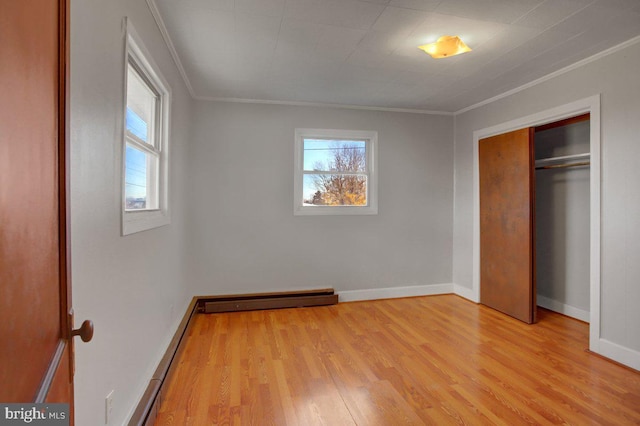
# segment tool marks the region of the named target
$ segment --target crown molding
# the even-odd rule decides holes
[[[454,112],[453,115],[459,115],[510,96],[569,72],[624,49],[640,42],[640,35],[633,38],[574,63],[530,82],[500,94]]]
[[[178,53],[169,34],[163,19],[156,4],[155,0],[145,0],[155,21],[159,29],[167,47],[182,78],[192,98],[196,98],[195,93],[193,88],[181,61]]]
[[[453,112],[427,110],[420,109],[400,108],[383,107],[341,104],[337,104],[317,102],[289,101],[266,100],[222,97],[212,97],[194,96],[196,100],[215,102],[244,103],[255,104],[266,104],[271,105],[294,106],[319,107],[348,109],[374,111],[391,112],[421,114],[433,115],[454,116]]]

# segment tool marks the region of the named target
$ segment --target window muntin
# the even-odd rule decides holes
[[[296,129],[296,146],[294,192],[294,215],[357,214],[377,214],[375,161],[376,157],[377,132],[322,129]]]

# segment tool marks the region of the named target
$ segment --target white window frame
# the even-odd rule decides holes
[[[374,215],[378,213],[378,186],[377,155],[378,135],[377,131],[353,130],[295,128],[294,167],[294,215]],[[365,140],[366,147],[367,206],[319,206],[303,204],[303,176],[310,173],[304,171],[304,140],[309,138],[336,140]]]
[[[122,143],[122,167],[121,186],[122,236],[170,224],[169,193],[169,148],[171,92],[170,87],[160,72],[159,68],[152,58],[131,22],[127,19],[124,64],[124,75]],[[134,68],[158,95],[157,111],[155,116],[156,122],[151,134],[154,140],[148,144],[136,141],[127,134],[126,125],[127,93],[127,79],[129,64],[134,64]],[[157,205],[156,209],[126,210],[125,176],[126,164],[126,152],[128,140],[137,149],[158,157],[157,177],[152,171],[149,180],[157,182],[155,189],[151,191],[150,197],[156,197]]]

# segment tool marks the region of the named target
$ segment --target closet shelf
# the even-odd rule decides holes
[[[585,164],[581,164],[587,162],[590,158],[590,153],[584,153],[580,154],[576,154],[572,155],[562,156],[540,159],[535,161],[535,167],[554,166],[559,166],[565,163],[575,161],[580,161],[581,163],[580,165],[587,165]]]

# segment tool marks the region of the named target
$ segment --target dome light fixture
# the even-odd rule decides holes
[[[457,36],[450,36],[446,35],[438,38],[436,42],[420,46],[417,47],[437,59],[453,56],[471,51],[471,49]]]

